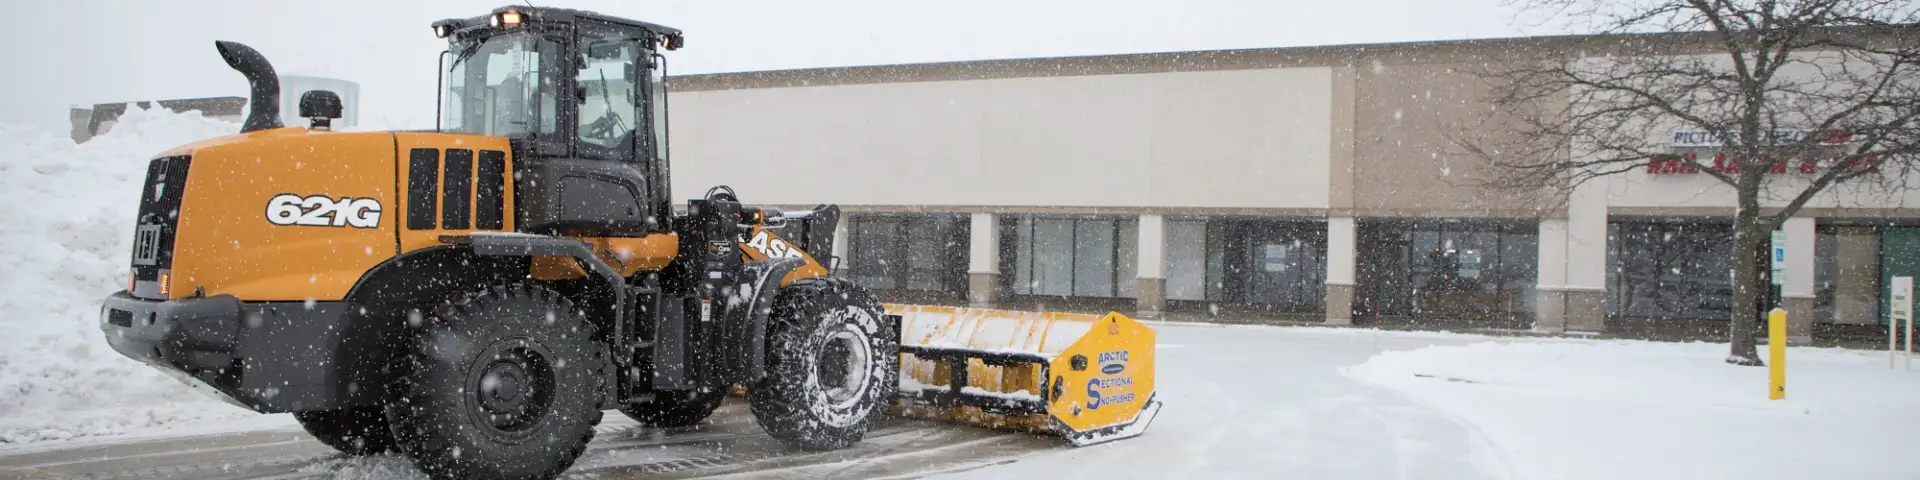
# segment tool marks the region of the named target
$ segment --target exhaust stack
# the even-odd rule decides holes
[[[262,54],[248,46],[236,42],[224,41],[216,41],[216,47],[224,61],[232,68],[245,76],[250,84],[249,113],[244,121],[241,131],[243,133],[282,127],[279,111],[279,99],[280,89],[277,74]]]

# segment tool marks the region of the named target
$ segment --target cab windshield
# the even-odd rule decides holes
[[[550,73],[557,59],[559,44],[533,34],[515,33],[497,35],[472,43],[454,45],[452,65],[446,73],[446,86],[442,100],[442,131],[495,136],[521,137],[536,133],[553,134],[556,123],[556,78]]]

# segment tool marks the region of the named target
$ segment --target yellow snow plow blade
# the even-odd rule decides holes
[[[1155,331],[1117,312],[1102,316],[970,308],[887,304],[887,312],[900,318],[901,349],[900,384],[894,411],[906,416],[952,420],[994,428],[1022,430],[1062,436],[1074,446],[1084,446],[1141,435],[1161,408],[1154,391]]]

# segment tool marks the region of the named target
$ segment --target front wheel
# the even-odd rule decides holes
[[[600,401],[608,354],[604,346],[594,338],[595,328],[570,301],[545,288],[528,285],[494,287],[445,306],[424,330],[406,361],[398,399],[386,412],[400,447],[412,457],[416,466],[434,478],[552,478],[570,467],[587,446],[602,415]]]
[[[861,440],[890,396],[898,379],[898,341],[886,326],[883,308],[867,291],[848,281],[831,277],[799,280],[782,289],[775,298],[768,325],[768,375],[749,386],[749,400],[757,421],[771,436],[792,447],[817,451],[844,448]]]

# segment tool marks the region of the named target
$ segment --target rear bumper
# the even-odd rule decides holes
[[[337,355],[346,322],[343,303],[329,302],[243,302],[230,295],[160,301],[139,299],[123,291],[105,298],[99,324],[109,345],[124,356],[141,361],[226,401],[251,410],[269,413],[337,408],[354,402],[358,388],[339,381]]]

